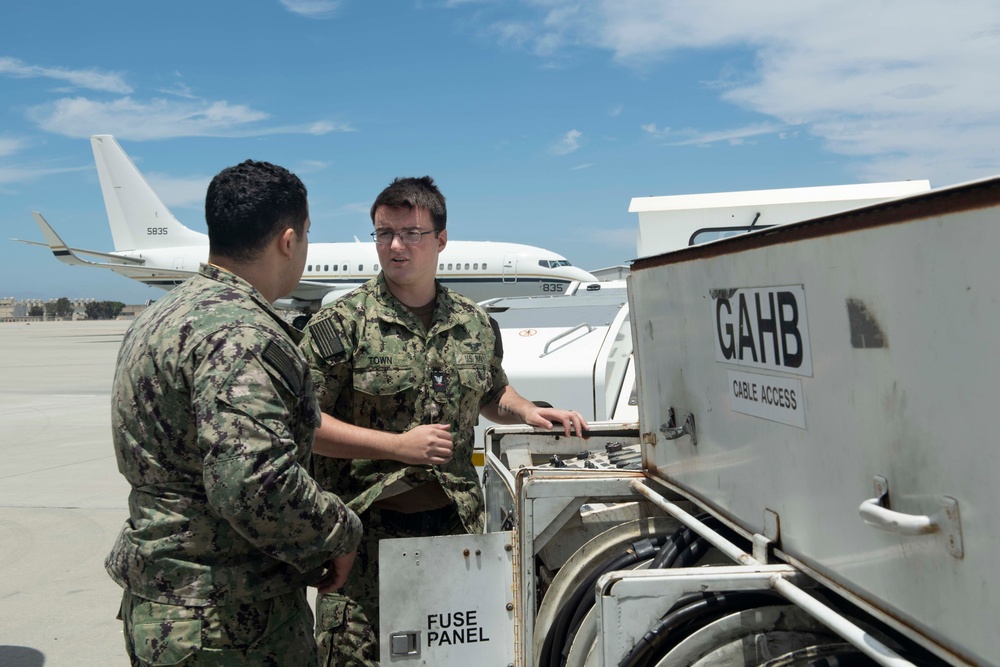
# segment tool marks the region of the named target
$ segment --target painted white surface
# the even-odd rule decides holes
[[[658,439],[645,453],[659,475],[685,488],[753,532],[762,532],[765,508],[779,514],[782,551],[936,640],[988,663],[1000,654],[1000,581],[994,559],[1000,544],[1000,460],[996,455],[996,385],[1000,370],[995,334],[1000,326],[996,250],[1000,245],[1000,201],[987,207],[785,243],[777,233],[769,246],[673,262],[632,269],[630,296],[639,376],[640,428]],[[812,367],[807,376],[776,367],[753,372],[799,387],[804,423],[791,423],[741,409],[731,401],[733,376],[752,370],[719,357],[714,298],[724,289],[768,289],[797,284],[809,308],[801,333],[808,336]],[[945,496],[956,499],[960,510],[964,557],[954,557],[943,535],[900,535],[867,526],[858,511],[862,502],[874,496],[873,477],[886,477],[892,510],[918,516],[939,513]],[[884,347],[852,348],[848,300],[864,303],[888,342]],[[664,441],[656,430],[667,406],[674,408],[680,423],[689,412],[697,421],[697,446],[686,437]]]
[[[381,664],[432,665],[513,665],[514,648],[513,611],[513,569],[510,533],[477,534],[384,540],[380,541],[380,632]],[[416,655],[391,656],[391,634],[414,632]]]
[[[637,257],[647,257],[686,247],[696,231],[709,228],[747,227],[756,220],[756,227],[769,226],[802,221],[861,207],[890,199],[926,192],[931,188],[927,180],[893,182],[700,194],[632,198],[628,212],[638,213]]]

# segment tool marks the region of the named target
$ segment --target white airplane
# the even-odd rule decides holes
[[[69,265],[105,268],[140,282],[168,290],[195,274],[208,255],[208,236],[185,227],[174,217],[111,135],[94,135],[91,141],[115,248],[114,252],[101,252],[68,247],[38,211],[32,214],[44,236],[46,243],[12,239],[33,245],[48,246],[56,258]],[[568,293],[575,282],[593,282],[597,280],[592,274],[572,265],[562,256],[541,248],[513,243],[471,241],[449,241],[440,258],[438,277],[442,283],[476,301],[505,296],[556,295]],[[305,271],[296,291],[277,305],[310,312],[355,288],[380,272],[374,242],[361,243],[356,237],[353,243],[311,243]]]

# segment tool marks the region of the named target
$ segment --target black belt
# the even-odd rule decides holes
[[[460,519],[453,505],[450,504],[442,508],[414,513],[406,513],[374,507],[370,508],[373,514],[373,518],[384,526],[411,533],[426,535],[448,534],[455,530],[460,524]]]

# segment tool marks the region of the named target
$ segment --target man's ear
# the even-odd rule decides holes
[[[278,236],[277,242],[281,253],[287,259],[291,259],[293,255],[293,250],[296,239],[296,233],[294,229],[290,227],[288,227],[281,233]]]
[[[441,231],[437,234],[438,250],[439,253],[445,249],[447,242],[447,229]]]

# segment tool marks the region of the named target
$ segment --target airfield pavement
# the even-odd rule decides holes
[[[129,321],[0,323],[0,568],[0,667],[74,666],[112,667],[128,665],[120,622],[116,618],[122,591],[107,575],[102,564],[127,516],[128,485],[118,472],[110,436],[110,394],[116,356]]]

